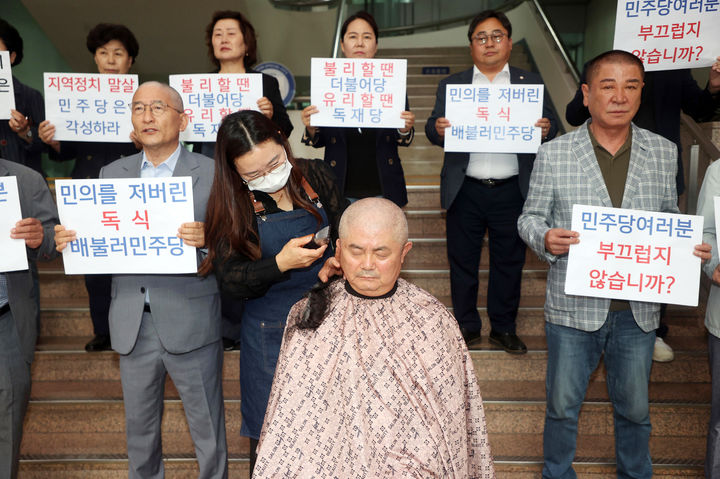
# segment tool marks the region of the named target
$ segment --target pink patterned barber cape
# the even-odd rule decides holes
[[[494,467],[488,440],[482,400],[471,360],[454,318],[435,297],[400,278],[395,290],[380,298],[365,297],[356,293],[342,280],[330,285],[331,300],[323,323],[315,330],[301,330],[294,326],[303,313],[307,299],[298,302],[290,311],[260,440],[254,478],[300,477],[305,478],[495,478]]]

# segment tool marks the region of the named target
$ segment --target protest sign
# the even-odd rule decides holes
[[[165,178],[139,178],[76,180],[56,180],[57,205],[61,224],[67,229],[76,231],[78,239],[69,243],[62,253],[66,274],[150,273],[165,274],[197,272],[196,248],[185,245],[176,235],[181,224],[194,221],[192,181],[191,177],[169,177]]]
[[[445,130],[444,150],[451,152],[492,152],[515,153],[536,153],[541,141],[541,128],[533,126],[542,116],[542,110],[544,90],[543,85],[494,85],[448,84],[446,88],[446,116],[451,126]]]
[[[311,103],[320,110],[309,118],[312,126],[362,127],[375,128],[405,128],[405,122],[400,115],[406,108],[406,82],[407,60],[401,59],[375,59],[355,58],[351,59],[311,58]]]
[[[10,236],[11,229],[14,228],[16,223],[22,219],[19,198],[17,180],[15,176],[4,176],[0,178],[0,249],[3,253],[0,256],[0,273],[11,271],[24,270],[28,269],[27,255],[25,241],[21,239],[12,239]]]
[[[718,54],[717,46],[720,41],[720,0],[618,0],[617,6],[614,48],[631,52],[642,60],[646,71],[666,70],[705,67],[713,64]]]
[[[0,51],[0,120],[7,120],[11,118],[11,110],[15,109],[14,89],[12,80],[12,76],[10,56],[8,51]]]
[[[693,255],[694,247],[702,242],[703,217],[617,208],[577,205],[573,205],[572,230],[578,232],[580,243],[570,246],[565,287],[565,294],[695,306],[698,304],[701,260]]]
[[[54,140],[63,141],[104,142],[129,142],[132,129],[130,104],[134,93],[138,86],[138,75],[54,73],[44,73],[45,110],[47,118],[56,128]]]
[[[215,142],[218,129],[223,118],[229,114],[240,110],[249,109],[259,111],[257,101],[263,96],[262,75],[258,73],[252,74],[182,74],[169,76],[169,84],[181,94],[184,105],[184,109],[189,121],[186,129],[182,132],[180,137],[181,141],[200,142]]]

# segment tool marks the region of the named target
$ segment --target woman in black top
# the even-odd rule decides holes
[[[333,170],[337,177],[340,190],[346,197],[356,199],[377,196],[382,196],[402,207],[408,202],[405,179],[398,152],[398,146],[408,147],[413,140],[415,115],[410,110],[405,98],[405,110],[400,114],[405,123],[404,128],[364,128],[318,127],[311,126],[310,117],[319,111],[315,105],[308,106],[302,112],[302,119],[306,128],[302,142],[317,148],[325,147],[324,159]],[[359,12],[347,18],[341,28],[341,48],[345,58],[374,58],[377,51],[378,27],[373,17],[368,12]]]
[[[332,172],[322,161],[297,159],[293,157],[286,138],[271,121],[258,112],[246,110],[227,115],[218,131],[215,176],[208,202],[204,233],[209,254],[199,269],[200,275],[214,272],[222,295],[245,301],[240,323],[241,331],[240,371],[242,424],[241,435],[249,437],[251,442],[251,471],[264,417],[287,316],[291,307],[317,282],[317,275],[324,262],[331,255],[332,245],[324,244],[315,249],[308,248],[314,233],[327,226],[331,226],[331,238],[336,238],[336,226],[345,204],[337,189]]]
[[[51,122],[46,120],[39,125],[39,137],[52,148],[51,158],[58,161],[76,160],[71,177],[75,179],[98,178],[101,168],[122,157],[136,154],[139,148],[129,140],[125,143],[62,141],[54,141],[55,127]],[[134,63],[139,51],[139,45],[133,33],[124,25],[110,24],[97,24],[88,34],[86,44],[88,51],[92,53],[99,73],[104,74],[127,74]],[[89,306],[95,337],[84,346],[88,352],[107,350],[111,348],[108,319],[111,296],[111,275],[96,274],[85,276],[85,282],[89,297]]]
[[[209,58],[215,66],[215,73],[259,73],[251,68],[257,62],[257,45],[254,27],[241,12],[227,10],[215,12],[206,29],[206,40]],[[262,74],[263,96],[257,103],[263,115],[272,120],[287,138],[293,129],[281,96],[277,80],[270,75]],[[240,333],[239,325],[231,319],[242,315],[242,301],[236,301],[222,294],[222,312],[223,346],[227,350],[237,347]],[[214,158],[216,142],[198,142],[193,145],[193,151]]]
[[[250,22],[239,11],[216,11],[206,29],[206,41],[209,57],[216,68],[215,73],[259,73],[251,68],[257,61],[257,46],[255,30]],[[292,131],[293,126],[289,118],[281,96],[277,80],[272,76],[262,73],[263,95],[257,102],[259,108],[262,113],[276,124],[287,138]],[[208,142],[194,144],[193,151],[201,153],[213,158],[215,150],[215,143]]]

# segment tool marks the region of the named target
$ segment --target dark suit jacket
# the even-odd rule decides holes
[[[697,121],[702,121],[711,116],[720,103],[720,95],[713,96],[708,90],[699,87],[688,69],[646,72],[645,78],[652,81],[652,90],[651,95],[654,121],[655,125],[638,125],[662,136],[676,144],[678,151],[678,170],[676,181],[678,197],[684,190],[684,176],[681,155],[680,132],[680,115],[681,111],[690,116]],[[567,106],[565,115],[567,120],[571,125],[578,126],[584,123],[590,116],[588,109],[583,104],[583,95],[580,85],[574,98]],[[642,115],[642,110],[648,108],[647,103],[641,103],[637,117]],[[586,73],[585,68],[580,79],[581,84],[586,82]]]
[[[458,193],[462,185],[469,160],[469,153],[451,152],[445,152],[444,162],[441,174],[441,203],[443,208],[449,209]],[[473,68],[464,71],[453,74],[442,80],[438,86],[435,106],[425,126],[426,135],[430,142],[443,147],[444,139],[439,136],[435,128],[436,119],[445,117],[446,84],[472,84]],[[518,155],[519,177],[520,188],[524,198],[527,196],[530,176],[536,154],[523,153]],[[543,84],[542,78],[537,74],[510,66],[510,78],[511,84]],[[551,123],[551,128],[545,139],[549,140],[555,137],[558,131],[557,120],[549,106],[549,99],[547,90],[544,92],[543,117],[549,119]]]
[[[22,218],[35,218],[41,221],[44,232],[43,241],[37,249],[26,248],[30,269],[6,273],[9,303],[20,341],[20,348],[28,363],[32,362],[37,336],[39,293],[33,281],[31,270],[35,268],[36,261],[47,261],[57,256],[54,241],[54,226],[59,223],[56,207],[46,183],[41,175],[28,167],[0,158],[0,176],[16,176],[17,179]],[[10,235],[9,231],[0,233]]]
[[[213,275],[203,278],[195,274],[136,274],[113,274],[109,317],[110,331],[113,349],[122,354],[128,354],[134,347],[139,331],[142,319],[146,287],[149,291],[151,310],[158,335],[165,349],[174,354],[185,353],[219,340],[221,336],[220,327],[220,303],[216,280]],[[207,203],[214,175],[214,162],[210,158],[181,149],[173,177],[192,176],[195,221],[204,221]],[[120,159],[103,168],[100,173],[100,178],[139,178],[142,153]]]
[[[404,137],[400,135],[397,129],[383,128],[377,129],[376,140],[376,151],[375,155],[383,196],[402,207],[408,203],[406,185],[404,175],[398,152],[398,146],[409,146],[414,138],[414,128],[412,128],[409,135]],[[315,137],[310,139],[305,129],[302,143],[318,148],[325,147],[324,160],[333,170],[337,179],[339,190],[344,196],[348,156],[345,133],[347,128],[337,127],[317,127]],[[405,110],[409,111],[409,105],[406,98]]]

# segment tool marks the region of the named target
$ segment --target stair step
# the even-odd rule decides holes
[[[127,459],[108,459],[91,457],[84,460],[59,460],[27,459],[20,462],[20,477],[24,479],[127,479]],[[495,471],[498,479],[538,479],[542,468],[542,463],[538,461],[530,461],[495,459]],[[653,478],[658,479],[704,479],[703,466],[677,465],[665,465],[655,464],[653,468]],[[165,456],[165,469],[168,476],[177,479],[195,479],[197,475],[197,467],[194,459]],[[580,477],[591,479],[616,479],[616,469],[614,464],[597,464],[575,463],[574,468]],[[244,458],[230,458],[229,463],[230,478],[249,479],[249,461]]]
[[[704,460],[705,451],[705,439],[709,417],[710,405],[650,404],[650,414],[652,426],[651,439],[651,454],[653,462],[674,464],[680,462]],[[545,406],[544,402],[501,402],[485,401],[485,409],[491,447],[495,457],[542,457],[542,434],[544,422]],[[592,462],[611,462],[614,457],[614,446],[612,406],[608,403],[585,403],[581,410],[578,427],[579,432],[576,458],[591,458]]]
[[[55,460],[38,458],[28,458],[21,460],[19,477],[23,479],[128,479],[128,464],[126,458],[111,458],[84,456],[76,459]],[[164,466],[167,476],[176,479],[196,479],[198,474],[197,464],[194,458],[165,456]],[[230,458],[228,466],[230,477],[237,478],[249,479],[249,460],[245,458]]]
[[[85,338],[63,338],[65,342],[56,341],[54,349],[36,352],[32,368],[32,399],[43,399],[86,400],[93,399],[121,399],[118,355],[113,352],[87,353],[80,349]],[[484,398],[489,393],[484,389],[489,386],[492,399],[501,399],[497,392],[504,391],[513,382],[518,382],[517,396],[526,399],[542,400],[547,356],[545,338],[542,334],[543,322],[542,311],[530,310],[522,312],[518,320],[519,335],[528,346],[529,352],[524,355],[510,355],[488,342],[489,326],[488,321],[484,321],[483,338],[470,352]],[[651,388],[657,389],[651,400],[666,402],[673,400],[687,403],[710,402],[709,389],[710,380],[705,343],[702,338],[693,336],[683,337],[673,336],[671,343],[675,349],[675,360],[668,363],[654,363],[651,372]],[[223,382],[226,399],[239,399],[239,351],[224,352]],[[606,400],[607,396],[604,387],[606,373],[602,362],[592,376],[591,384],[599,384],[602,391],[589,392],[587,400]],[[178,394],[169,377],[165,389],[167,399],[178,399]],[[687,390],[678,389],[675,385],[686,385]],[[523,381],[527,383],[527,388],[522,386]]]
[[[77,402],[55,401],[34,401],[29,404],[21,453],[24,457],[41,455],[50,458],[126,454],[124,426],[124,409],[121,401],[95,401]],[[709,418],[709,405],[677,404],[650,404],[652,427],[651,450],[654,461],[673,464],[680,460],[702,460],[707,423]],[[490,441],[494,456],[498,458],[541,457],[542,433],[545,406],[543,401],[493,401],[485,400],[485,409]],[[612,406],[608,403],[584,403],[580,417],[577,457],[593,458],[595,462],[610,462],[614,456]],[[166,400],[162,427],[163,433],[163,449],[166,454],[192,456],[193,448],[181,403],[175,400]],[[230,455],[247,456],[249,441],[239,435],[240,422],[240,401],[226,400],[225,407],[228,448]]]
[[[413,242],[413,247],[403,263],[403,268],[408,270],[417,269],[448,269],[449,265],[447,257],[447,241],[444,235],[444,227],[437,233],[443,235],[440,237],[428,238],[427,236],[420,238],[411,236],[409,240]],[[525,270],[547,270],[548,266],[545,262],[540,260],[532,251],[528,249],[526,255]],[[487,247],[487,237],[484,240],[485,245],[481,254],[480,263],[480,270],[486,270],[489,266],[489,256]]]
[[[448,297],[450,294],[449,270],[406,270],[401,273],[401,277],[411,282],[427,291],[435,297]],[[526,297],[542,298],[544,303],[545,289],[545,285],[547,270],[539,270],[524,269],[521,291],[521,302]],[[487,271],[479,271],[479,291],[487,291],[487,285],[488,275]]]
[[[501,460],[495,459],[495,471],[498,479],[536,479],[540,477],[542,469],[542,464],[541,460],[533,461],[523,461]],[[653,464],[653,479],[705,479],[703,465],[665,465]],[[586,479],[617,479],[615,464],[591,464],[575,462],[574,468],[579,477]]]

